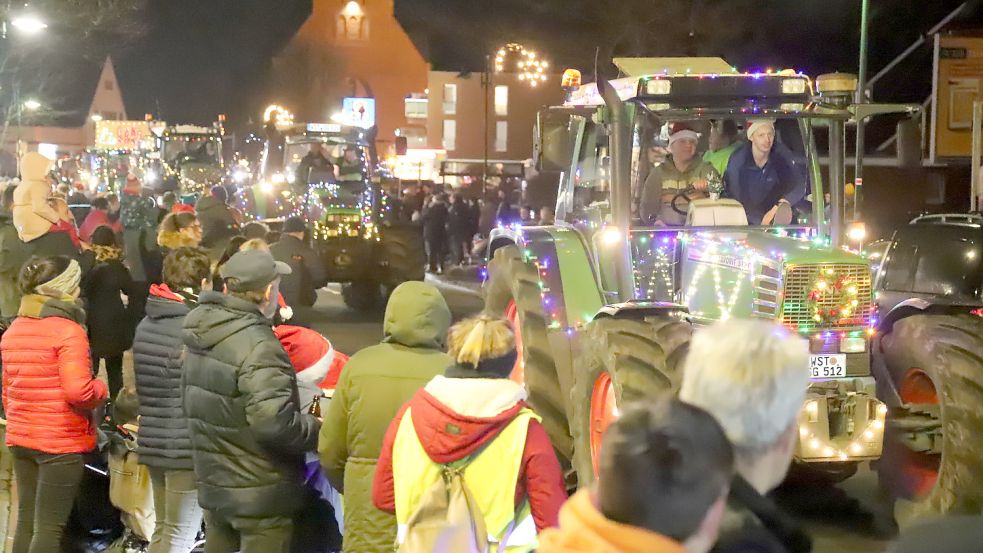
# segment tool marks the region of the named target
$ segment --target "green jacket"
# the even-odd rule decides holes
[[[21,241],[13,224],[11,212],[7,210],[0,210],[0,315],[10,317],[15,316],[19,307],[21,294],[17,285],[18,275],[22,266],[29,257],[28,245]]]
[[[301,412],[295,372],[286,353],[273,332],[271,321],[261,314],[257,306],[245,300],[207,290],[199,296],[199,306],[188,314],[184,321],[183,339],[186,349],[182,379],[182,402],[188,425],[199,504],[205,509],[230,517],[255,517],[290,516],[302,507],[305,494],[303,455],[316,447],[319,424],[314,416]]]
[[[402,405],[430,380],[454,363],[443,351],[451,316],[444,299],[433,286],[420,282],[405,282],[392,293],[385,314],[383,343],[360,351],[351,358],[344,368],[322,425],[318,449],[321,462],[333,486],[344,494],[345,537],[344,552],[389,553],[393,551],[396,524],[394,516],[375,509],[371,497],[374,474],[386,430]]]
[[[732,155],[741,144],[740,142],[737,141],[725,147],[715,151],[706,151],[703,156],[703,160],[711,164],[719,175],[723,175],[727,168],[730,159]]]

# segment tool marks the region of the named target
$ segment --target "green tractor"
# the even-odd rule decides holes
[[[416,224],[398,221],[398,210],[381,186],[383,176],[377,170],[373,132],[362,128],[330,123],[285,124],[268,126],[266,143],[258,175],[240,196],[242,210],[248,219],[264,221],[275,229],[289,216],[301,216],[308,222],[308,235],[319,254],[329,281],[342,283],[342,296],[347,306],[357,310],[371,310],[382,306],[389,293],[402,282],[425,279],[425,254],[421,228]]]
[[[147,183],[159,192],[173,191],[178,194],[182,202],[192,204],[213,186],[222,184],[225,172],[223,154],[224,129],[223,124],[224,116],[220,116],[219,120],[211,126],[204,126],[184,124],[170,125],[162,121],[151,121],[150,125],[157,138],[158,151],[154,153],[158,158],[157,168],[153,172],[155,178]]]
[[[734,317],[774,320],[799,334],[810,345],[812,381],[800,417],[795,459],[834,481],[850,477],[861,463],[881,456],[886,408],[877,398],[870,366],[870,343],[876,327],[869,260],[844,249],[844,140],[846,123],[885,113],[913,113],[916,107],[903,105],[851,104],[857,79],[840,73],[812,79],[798,72],[741,74],[720,59],[615,59],[627,77],[597,84],[569,86],[566,104],[541,110],[537,125],[537,163],[541,170],[561,172],[554,226],[499,228],[492,232],[485,290],[487,313],[507,316],[516,325],[520,354],[513,377],[522,380],[561,457],[574,470],[579,487],[595,478],[601,435],[625,402],[677,390],[693,328]],[[797,206],[794,223],[784,226],[749,226],[743,205],[727,198],[692,199],[682,192],[671,203],[687,219],[684,226],[656,226],[642,222],[632,206],[633,192],[642,187],[649,164],[646,155],[662,128],[679,121],[697,125],[710,120],[733,120],[740,124],[753,117],[774,119],[777,137],[811,191],[810,202]],[[825,188],[816,143],[821,132],[829,141],[829,189]]]

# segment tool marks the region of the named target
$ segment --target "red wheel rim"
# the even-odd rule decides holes
[[[505,318],[512,324],[514,335],[517,357],[510,376],[513,381],[520,384],[524,384],[524,353],[520,323],[517,312],[517,307],[514,300],[510,300],[505,311]]]
[[[591,396],[590,405],[589,433],[591,457],[595,478],[598,474],[599,464],[599,457],[604,433],[610,424],[619,417],[619,413],[612,380],[608,372],[602,372],[595,381]]]
[[[902,447],[899,469],[902,480],[904,494],[913,498],[921,498],[930,494],[937,481],[940,468],[941,456],[937,454],[912,451],[908,448]],[[905,374],[900,383],[899,391],[902,401],[906,404],[938,404],[938,396],[937,391],[929,375],[919,368],[910,368]]]

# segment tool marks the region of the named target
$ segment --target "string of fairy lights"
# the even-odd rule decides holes
[[[536,52],[517,43],[508,43],[500,48],[496,53],[494,60],[495,73],[501,73],[507,69],[514,70],[519,80],[525,82],[534,87],[548,79],[547,72],[549,65],[548,61],[540,58]],[[508,66],[514,60],[514,67]]]

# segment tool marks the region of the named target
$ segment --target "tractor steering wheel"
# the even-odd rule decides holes
[[[697,192],[696,188],[690,185],[675,195],[670,202],[670,207],[677,213],[684,216],[688,215],[689,203],[694,199],[690,196]],[[684,207],[679,207],[681,202]]]

